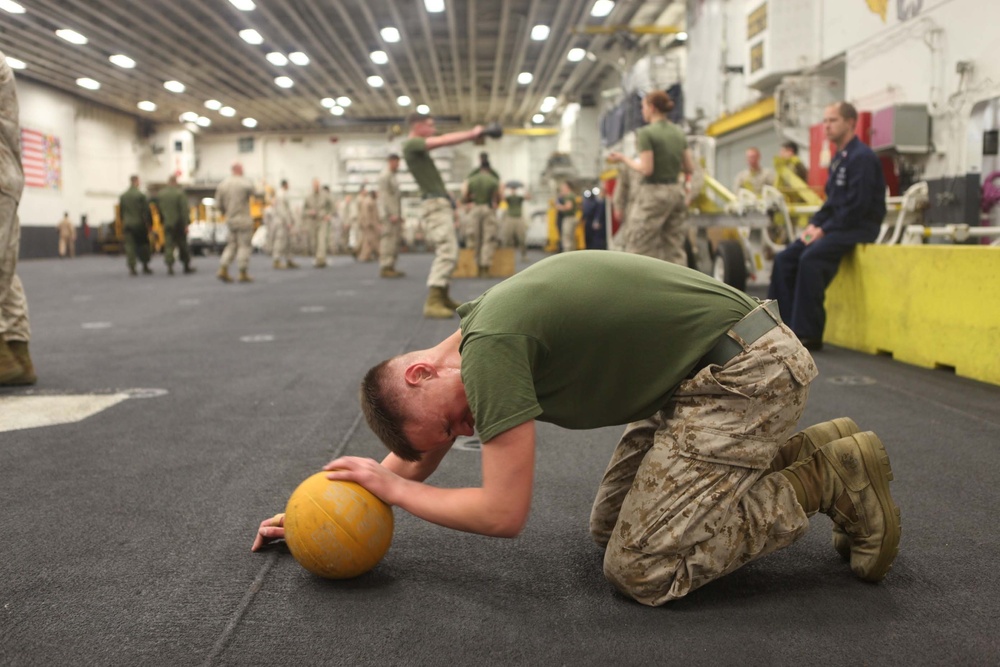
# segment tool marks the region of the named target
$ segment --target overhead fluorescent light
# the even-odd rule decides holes
[[[211,125],[211,119],[207,117],[203,116],[199,116],[195,121],[198,126],[203,127],[207,127]]]
[[[88,39],[80,33],[70,29],[60,29],[56,31],[56,35],[68,42],[78,45],[83,45],[87,43]]]
[[[6,56],[5,58],[7,65],[13,69],[26,69],[26,63],[16,58]]]
[[[213,99],[205,101],[204,106],[211,110],[217,110],[221,109],[223,105],[220,101]]]
[[[688,38],[688,33],[683,31],[676,33],[675,38],[678,41],[682,42],[687,40]]]
[[[178,81],[174,80],[170,80],[163,83],[164,88],[171,92],[178,93],[183,93],[186,88],[184,84]]]
[[[385,51],[377,50],[370,53],[370,59],[376,64],[383,65],[388,62],[388,57]]]
[[[83,77],[76,80],[77,85],[86,89],[93,90],[97,90],[102,86],[99,82],[91,78],[87,77]]]
[[[530,35],[532,40],[537,41],[542,41],[546,40],[550,33],[550,29],[549,26],[542,24],[537,24],[532,29]]]
[[[367,83],[372,87],[378,88],[384,86],[384,81],[381,76],[374,75],[367,78]]]
[[[389,26],[381,29],[380,33],[384,41],[391,43],[395,43],[400,41],[400,34],[397,28]]]
[[[517,80],[518,84],[523,85],[527,85],[531,83],[533,79],[533,75],[529,72],[522,72],[518,74]]]
[[[410,97],[405,95],[397,97],[397,105],[405,107],[410,105],[412,101]]]
[[[532,122],[536,124],[540,124],[545,122],[545,116],[540,113],[536,113],[538,114],[534,114],[532,118]]]
[[[141,110],[151,112],[155,111],[157,109],[157,105],[151,101],[146,100],[138,102],[137,107]]]
[[[183,113],[179,116],[179,120],[183,122],[190,122],[195,123],[199,117],[197,113],[192,111],[188,111]]]
[[[0,0],[0,9],[12,14],[21,14],[25,13],[24,7],[17,3],[10,0]]]
[[[577,47],[570,50],[567,55],[567,60],[574,62],[578,62],[583,60],[586,56],[586,50],[582,48]]]
[[[439,13],[445,11],[445,4],[444,0],[424,0],[425,7],[428,13]]]
[[[204,197],[200,202],[205,206],[210,207],[214,207],[217,201],[212,197]]]
[[[543,113],[547,113],[553,110],[558,105],[558,101],[555,97],[549,96],[545,98],[540,106],[540,111]]]
[[[119,67],[127,69],[135,68],[136,62],[131,58],[122,54],[114,54],[109,57],[109,61]]]
[[[425,115],[430,113],[430,109],[428,105],[424,104],[421,104],[416,107],[416,111],[421,114],[425,114]]]
[[[240,31],[239,32],[239,36],[246,42],[255,45],[263,44],[263,37],[255,29],[245,29]]]
[[[232,117],[236,115],[236,111],[233,107],[229,106],[225,106],[218,110],[220,114],[225,117]]]
[[[596,0],[591,11],[591,16],[596,17],[605,17],[610,14],[616,4],[611,0]]]
[[[294,64],[298,66],[305,66],[309,64],[310,60],[308,56],[304,52],[298,51],[293,51],[288,56],[289,60]]]
[[[345,108],[350,106],[352,102],[350,98],[346,96],[341,96],[336,99],[337,106],[338,105]]]
[[[274,83],[278,86],[284,88],[290,88],[294,85],[294,81],[290,77],[284,76],[279,76],[274,79]]]
[[[332,98],[326,97],[328,98],[322,98],[320,102],[323,107],[330,109],[336,106],[337,102]]]
[[[232,5],[239,10],[246,12],[255,10],[256,4],[251,0],[229,0]]]
[[[257,126],[257,120],[253,118],[247,117],[249,118],[245,118],[241,121],[243,126],[249,128],[253,128]]]
[[[344,107],[338,106],[333,106],[330,110],[331,115],[340,116],[344,115],[345,111]]]
[[[266,54],[266,59],[273,65],[281,67],[286,66],[289,62],[287,57],[283,54],[277,51],[273,51]]]

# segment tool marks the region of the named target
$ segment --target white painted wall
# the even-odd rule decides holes
[[[138,173],[140,146],[137,138],[138,122],[136,118],[92,104],[84,100],[17,76],[16,81],[20,110],[20,126],[57,136],[60,140],[62,157],[62,189],[58,191],[26,187],[18,210],[22,226],[55,226],[67,210],[75,223],[85,213],[91,227],[114,219],[114,208],[120,194],[127,188],[129,175]]]

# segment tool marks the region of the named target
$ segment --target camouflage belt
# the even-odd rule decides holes
[[[752,344],[781,323],[777,302],[772,300],[764,302],[731,327],[730,331],[736,334],[748,346]],[[695,367],[699,369],[709,365],[718,365],[723,366],[744,351],[743,346],[727,334],[723,335],[711,350],[705,354]]]

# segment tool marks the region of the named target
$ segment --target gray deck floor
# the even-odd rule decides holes
[[[282,548],[255,555],[248,550],[258,521],[281,509],[296,484],[339,452],[380,457],[383,449],[360,419],[355,387],[366,368],[392,353],[436,343],[458,324],[420,318],[429,255],[411,255],[399,261],[410,276],[400,281],[378,280],[376,266],[338,258],[329,269],[275,272],[265,257],[253,257],[253,285],[223,285],[214,279],[215,258],[197,259],[198,274],[168,278],[157,257],[154,276],[128,278],[121,258],[22,261],[34,332],[32,350],[41,380],[31,389],[0,389],[0,412],[16,398],[95,395],[116,403],[79,422],[0,432],[0,498],[6,528],[0,560],[0,663],[7,665],[378,665],[901,664],[997,664],[1000,660],[1000,531],[996,529],[1000,475],[1000,388],[833,347],[816,356],[822,375],[815,383],[803,425],[847,414],[884,437],[895,471],[894,495],[903,512],[903,540],[896,566],[879,586],[859,583],[829,545],[830,521],[818,515],[809,534],[792,547],[750,565],[662,609],[644,608],[615,593],[601,575],[601,554],[587,537],[591,497],[619,433],[617,428],[582,433],[540,426],[535,501],[528,527],[516,541],[457,534],[419,521],[397,509],[394,545],[378,568],[356,580],[329,583],[305,573]],[[431,481],[446,487],[478,483],[478,452],[454,451]],[[451,290],[459,298],[473,297],[495,281],[465,280]]]

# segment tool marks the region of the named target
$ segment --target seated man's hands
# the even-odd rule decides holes
[[[810,223],[800,236],[803,243],[807,246],[823,237],[824,233],[822,228],[811,224]]]

